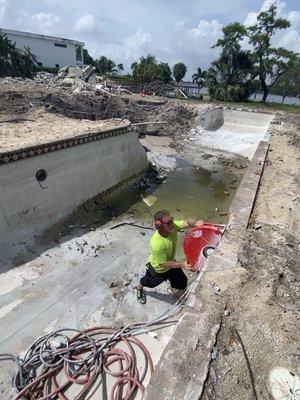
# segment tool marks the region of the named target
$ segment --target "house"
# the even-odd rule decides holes
[[[85,43],[74,40],[38,34],[12,30],[0,28],[0,35],[6,35],[9,40],[16,43],[16,47],[20,49],[24,49],[24,46],[28,46],[33,54],[37,57],[37,64],[40,66],[60,68],[67,65],[74,66],[83,66],[83,47]]]

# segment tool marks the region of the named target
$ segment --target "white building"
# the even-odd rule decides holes
[[[38,65],[48,67],[53,67],[60,68],[67,65],[74,66],[78,66],[83,65],[83,46],[86,43],[68,39],[31,33],[0,28],[0,34],[6,35],[9,40],[16,43],[16,47],[20,49],[24,49],[24,46],[28,46],[31,50],[31,51],[37,58]]]

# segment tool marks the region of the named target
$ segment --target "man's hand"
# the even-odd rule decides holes
[[[184,269],[193,270],[193,268],[191,264],[186,260],[183,262],[183,267]]]
[[[204,225],[204,221],[202,220],[198,220],[199,221],[196,221],[195,225],[196,227],[199,226],[197,227],[202,226]]]

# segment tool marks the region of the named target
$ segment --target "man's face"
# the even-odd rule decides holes
[[[170,214],[166,214],[162,219],[162,228],[165,233],[171,233],[173,228],[172,225],[173,221],[173,217],[170,216]]]

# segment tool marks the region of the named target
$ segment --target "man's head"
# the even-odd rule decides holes
[[[173,219],[170,214],[169,210],[163,209],[165,210],[158,211],[155,215],[154,217],[155,221],[155,227],[159,232],[160,233],[167,236],[168,234],[172,232],[172,227]]]

